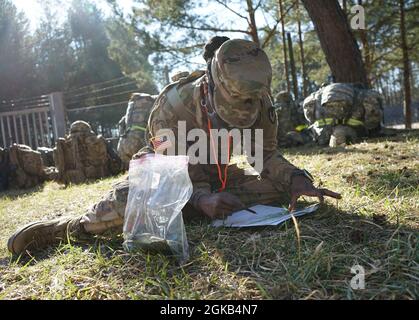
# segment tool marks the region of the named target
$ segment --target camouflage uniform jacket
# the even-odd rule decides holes
[[[159,129],[171,129],[177,140],[178,121],[185,121],[187,133],[190,129],[199,128],[207,132],[207,122],[200,105],[201,97],[201,92],[200,87],[202,82],[207,80],[203,71],[196,71],[187,77],[168,85],[159,95],[150,114],[148,126],[150,138],[155,136]],[[277,118],[270,97],[266,95],[261,102],[262,108],[259,117],[250,129],[263,129],[263,169],[260,175],[262,179],[269,179],[274,184],[279,184],[282,190],[290,190],[291,176],[296,167],[291,164],[281,155],[277,149]],[[198,164],[194,165],[189,165],[189,173],[194,189],[190,202],[195,208],[199,197],[205,194],[209,194],[214,188],[214,176],[217,176],[217,169],[215,164]],[[207,145],[210,149],[209,135],[207,133]],[[210,154],[209,148],[207,153]]]

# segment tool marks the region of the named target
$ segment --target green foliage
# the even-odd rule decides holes
[[[35,32],[33,38],[34,53],[36,58],[36,62],[37,94],[43,94],[55,91],[60,91],[66,89],[70,84],[72,76],[76,71],[77,67],[77,63],[74,49],[71,45],[71,31],[68,24],[62,26],[58,20],[57,13],[50,10],[50,1],[43,2],[44,15],[39,26]]]
[[[361,44],[361,49],[371,83],[372,87],[379,89],[385,95],[388,104],[401,104],[402,96],[401,91],[402,73],[400,69],[403,67],[400,25],[400,15],[399,0],[386,1],[382,0],[365,0],[361,2],[365,10],[365,17],[367,30],[365,32],[361,30],[354,31],[357,41]],[[410,60],[414,69],[418,67],[419,61],[418,47],[419,41],[419,26],[417,22],[417,17],[419,13],[419,7],[416,1],[410,0],[405,0],[406,14],[406,20],[407,40],[409,48]],[[356,5],[360,1],[348,1],[349,6]],[[415,100],[419,98],[418,91],[412,95]],[[348,11],[349,22],[354,15]],[[390,101],[391,96],[398,95],[396,100]],[[362,41],[363,32],[366,36],[366,41]]]
[[[138,41],[133,31],[129,26],[114,18],[108,21],[107,29],[111,39],[110,45],[108,51],[110,56],[120,67],[124,74],[136,79],[140,91],[153,94],[157,93],[157,89],[154,83],[153,76],[153,69],[148,60],[148,57],[151,53],[147,46]]]
[[[11,0],[0,0],[0,99],[5,100],[49,93],[55,91],[64,91],[121,77],[123,73],[132,77],[138,81],[138,90],[151,93],[157,93],[152,77],[152,69],[148,61],[148,55],[125,30],[118,29],[114,19],[107,20],[94,2],[90,0],[73,0],[67,12],[63,13],[57,10],[63,2],[59,0],[52,0],[42,1],[43,15],[38,27],[32,34],[29,30],[27,21],[23,14],[18,12]],[[108,29],[114,36],[112,43],[108,34]]]
[[[44,15],[33,36],[28,30],[28,24],[23,14],[17,11],[11,0],[0,0],[0,98],[7,99],[68,89],[116,78],[123,74],[136,80],[140,91],[157,93],[156,82],[161,87],[166,84],[168,76],[175,71],[202,69],[205,65],[202,55],[203,44],[213,35],[226,35],[232,38],[255,39],[251,32],[249,5],[255,10],[257,38],[270,57],[273,67],[273,79],[272,90],[274,94],[286,87],[282,42],[277,0],[248,1],[228,0],[135,0],[133,10],[129,13],[119,8],[119,0],[107,0],[113,10],[111,16],[105,18],[93,0],[73,0],[64,19],[59,19],[53,8],[63,3],[62,0],[43,1]],[[385,94],[388,103],[401,104],[402,55],[400,41],[399,14],[398,1],[371,0],[357,1],[348,1],[348,21],[354,16],[349,10],[352,6],[361,2],[364,6],[368,31],[353,31],[363,53],[372,86]],[[300,92],[302,85],[302,65],[297,27],[297,22],[301,21],[309,93],[315,90],[323,83],[329,81],[330,71],[313,26],[301,0],[297,11],[296,0],[283,0],[286,32],[291,34]],[[414,0],[406,0],[407,37],[413,73],[413,98],[417,99],[419,94],[417,69],[419,64],[419,25],[416,20],[419,10]]]
[[[28,22],[22,13],[18,12],[10,0],[0,0],[0,100],[5,100],[13,98],[20,95],[30,94],[30,85],[34,80],[34,58],[31,49],[31,40],[28,34]]]
[[[104,81],[122,76],[121,70],[118,64],[111,60],[108,53],[108,49],[110,42],[106,32],[106,21],[99,10],[93,2],[86,0],[73,0],[73,1],[68,13],[68,22],[70,34],[72,40],[71,44],[74,49],[78,69],[73,75],[70,85],[75,87]]]

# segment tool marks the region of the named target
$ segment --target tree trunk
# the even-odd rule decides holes
[[[297,99],[299,95],[298,92],[298,84],[296,70],[294,57],[292,40],[291,37],[290,33],[287,33],[288,47],[289,51],[290,63],[291,73],[293,85],[293,88],[294,98]]]
[[[363,29],[359,30],[358,29],[360,38],[362,44],[362,48],[363,58],[364,63],[368,86],[371,87],[372,82],[371,79],[372,66],[370,48],[368,40],[368,29],[362,30]],[[362,0],[358,0],[358,5],[363,5],[363,1]]]
[[[307,97],[308,93],[307,82],[307,77],[305,61],[304,47],[303,38],[302,40],[301,20],[301,14],[299,4],[299,0],[297,0],[296,4],[297,8],[297,15],[298,29],[299,43],[301,62],[302,73],[303,83],[303,97]]]
[[[169,70],[168,66],[166,65],[165,65],[163,70],[165,82],[166,82],[165,85],[168,85],[170,83]]]
[[[287,52],[286,40],[285,23],[285,18],[283,4],[282,0],[278,0],[280,15],[282,30],[283,53],[284,55],[284,64],[285,74],[287,89],[288,92],[291,92],[291,89],[289,77],[288,61]]]
[[[320,1],[302,0],[304,5],[307,10],[314,25],[327,61],[331,69],[332,74],[336,82],[359,83],[368,88],[366,73],[360,50],[356,42],[344,13],[336,0],[324,0]]]
[[[404,97],[404,102],[405,124],[405,129],[411,129],[412,125],[412,118],[411,105],[412,99],[411,95],[410,74],[410,64],[408,47],[406,34],[405,15],[405,0],[399,0],[400,12],[400,23],[401,37],[403,57],[403,75]]]
[[[343,0],[342,3],[342,8],[345,15],[346,18],[348,14],[347,5],[347,0]]]
[[[249,17],[249,21],[248,19],[249,25],[249,30],[253,41],[259,45],[260,45],[260,40],[258,34],[256,22],[255,17],[255,11],[253,5],[253,1],[251,0],[247,0],[247,10]]]

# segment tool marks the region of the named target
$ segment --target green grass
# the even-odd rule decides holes
[[[99,236],[85,245],[65,244],[49,248],[30,257],[12,258],[6,249],[6,241],[18,226],[36,220],[68,215],[79,215],[96,202],[120,177],[106,179],[93,183],[65,188],[55,183],[48,183],[42,187],[27,191],[11,191],[0,195],[0,298],[5,299],[246,299],[419,299],[419,269],[418,241],[419,219],[419,135],[412,133],[390,138],[371,140],[345,148],[333,149],[313,147],[285,150],[286,157],[296,164],[309,170],[320,184],[343,194],[343,199],[337,203],[330,200],[314,216],[298,219],[299,239],[292,221],[278,227],[238,230],[209,228],[205,222],[195,222],[186,226],[190,248],[191,260],[182,268],[169,258],[144,254],[128,254],[122,250],[122,235]],[[349,284],[352,277],[351,266],[361,264],[366,270],[366,289],[353,291]]]

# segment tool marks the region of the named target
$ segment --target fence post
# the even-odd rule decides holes
[[[49,95],[49,98],[51,110],[51,114],[53,125],[55,139],[60,137],[64,137],[66,132],[66,114],[63,96],[63,92],[54,92]]]

